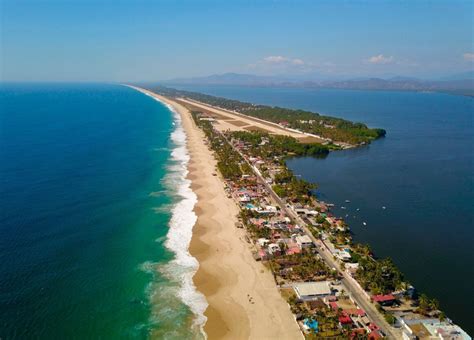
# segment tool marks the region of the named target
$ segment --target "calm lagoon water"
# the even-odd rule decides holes
[[[372,127],[380,127],[387,130],[387,136],[366,147],[332,153],[325,159],[303,158],[289,160],[288,165],[297,174],[318,184],[317,194],[321,199],[337,204],[334,213],[345,218],[354,233],[355,241],[369,243],[379,257],[392,257],[412,283],[420,290],[440,300],[441,306],[453,320],[466,329],[470,334],[474,334],[474,325],[472,318],[474,267],[474,257],[472,253],[474,204],[473,130],[474,98],[436,93],[335,90],[321,90],[224,86],[187,86],[180,88],[249,102],[303,109],[362,122]]]
[[[196,264],[188,254],[186,240],[177,241],[175,235],[177,231],[190,236],[193,214],[191,208],[195,199],[185,178],[187,156],[178,117],[165,106],[151,98],[129,88],[113,85],[17,85],[2,85],[0,95],[0,338],[84,339],[89,338],[115,339],[161,337],[165,334],[171,338],[191,338],[199,335],[197,315],[205,303],[189,284]],[[192,220],[175,220],[178,214]]]

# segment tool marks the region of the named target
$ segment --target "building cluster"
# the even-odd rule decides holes
[[[296,318],[304,334],[318,334],[322,336],[339,336],[346,335],[355,337],[363,334],[371,339],[381,338],[383,334],[379,328],[349,296],[345,287],[339,280],[338,272],[326,264],[315,250],[317,246],[301,226],[278,205],[268,191],[267,186],[254,175],[243,174],[239,179],[225,179],[225,189],[229,197],[233,198],[240,207],[241,211],[238,227],[245,227],[254,250],[254,258],[265,263],[273,273],[274,277],[284,296],[288,297]],[[329,212],[329,208],[325,203],[314,200],[311,204],[304,205],[297,202],[285,202],[287,209],[291,209],[302,219],[315,226],[320,225],[324,221],[330,225],[326,234],[330,235],[330,230],[346,231],[344,224]],[[250,148],[245,142],[234,139],[230,141],[235,149],[239,151],[260,176],[265,168],[265,184],[273,184],[277,174],[284,170],[277,156],[270,160],[248,155]],[[345,261],[350,256],[347,248],[335,247],[328,239],[328,243],[336,255]],[[266,139],[262,144],[269,143]]]
[[[239,167],[252,169],[238,177],[224,178],[225,189],[229,198],[233,198],[240,208],[238,228],[246,228],[248,241],[252,246],[255,260],[263,262],[272,272],[282,294],[288,301],[305,337],[361,338],[378,339],[386,335],[353,298],[343,280],[351,280],[375,307],[399,336],[408,339],[471,339],[465,332],[442,315],[437,306],[422,308],[414,288],[401,281],[396,283],[398,289],[370,289],[362,283],[363,267],[372,264],[378,271],[377,262],[368,248],[353,243],[349,228],[342,219],[332,215],[329,208],[333,205],[317,200],[314,196],[304,197],[297,195],[277,195],[273,188],[290,186],[280,182],[281,174],[288,170],[284,163],[284,154],[254,152],[259,148],[272,146],[268,137],[262,137],[257,145],[235,137],[231,132],[225,134],[213,129],[206,133],[209,139],[215,138],[218,142],[210,140],[210,146],[228,143],[239,156]],[[330,261],[321,257],[329,254]],[[380,281],[385,279],[383,272]]]

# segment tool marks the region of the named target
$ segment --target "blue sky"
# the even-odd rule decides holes
[[[435,77],[471,70],[474,62],[473,31],[474,2],[466,1],[230,1],[130,0],[126,1],[56,0],[1,0],[1,78],[8,81],[148,81],[231,72],[271,75],[291,74],[327,77],[340,76],[386,76],[393,75]]]

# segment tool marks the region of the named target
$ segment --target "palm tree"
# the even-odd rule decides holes
[[[424,311],[427,311],[430,307],[430,301],[427,295],[423,293],[424,294],[421,294],[418,300],[419,304],[419,308]]]
[[[439,308],[439,301],[435,298],[434,298],[429,301],[429,305],[430,309],[434,310],[438,310]]]

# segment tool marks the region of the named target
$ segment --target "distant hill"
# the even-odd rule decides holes
[[[432,91],[445,92],[464,95],[474,96],[474,71],[470,71],[442,78],[438,80],[425,80],[412,77],[404,77],[398,76],[385,79],[381,78],[362,78],[342,80],[321,80],[305,79],[301,76],[288,77],[278,76],[263,76],[247,74],[229,73],[200,77],[175,79],[159,82],[166,85],[180,84],[185,85],[224,85],[288,87],[319,88],[351,89],[366,90],[392,90],[415,91]]]
[[[455,74],[441,78],[439,79],[443,81],[462,80],[474,80],[474,69],[473,71],[469,71]]]
[[[261,76],[248,74],[228,73],[223,74],[219,74],[207,76],[190,78],[181,78],[164,81],[161,83],[172,84],[195,84],[218,85],[259,85],[278,84],[289,80],[284,78],[265,76]]]

